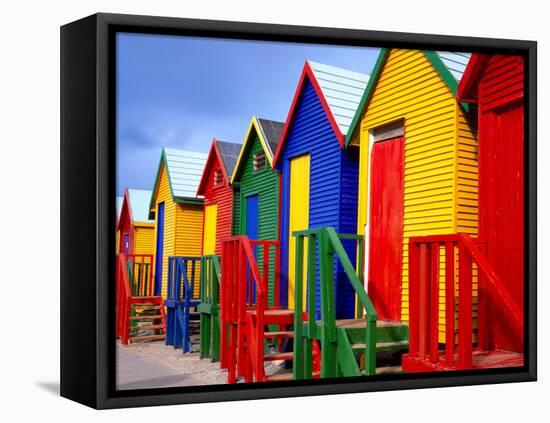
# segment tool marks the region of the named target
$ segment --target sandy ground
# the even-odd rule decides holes
[[[124,346],[117,342],[117,389],[121,390],[204,385],[221,384],[227,383],[227,370],[221,370],[218,363],[213,363],[208,359],[200,360],[198,352],[183,354],[181,350],[165,345],[163,341],[143,343]],[[281,362],[274,362],[266,365],[266,374],[272,374],[283,371]]]

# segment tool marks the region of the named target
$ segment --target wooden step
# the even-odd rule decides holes
[[[140,311],[149,310],[160,310],[162,306],[147,304],[132,304],[131,306],[135,308],[140,308],[139,312]]]
[[[138,336],[130,337],[129,339],[131,343],[146,342],[150,341],[163,340],[164,340],[166,335],[162,334],[160,335],[150,335]]]
[[[291,352],[283,352],[285,353],[280,353],[270,354],[264,355],[264,360],[267,361],[289,360],[293,360],[293,353]]]
[[[293,338],[294,336],[294,332],[292,331],[275,331],[271,332],[264,332],[264,337],[267,338]]]
[[[272,375],[266,377],[267,381],[274,382],[284,381],[288,381],[293,380],[293,373],[291,372],[285,372],[283,373],[279,373]],[[320,376],[320,372],[313,372],[312,374],[312,378],[315,378]]]
[[[404,349],[408,349],[409,341],[396,341],[394,342],[381,342],[376,344],[377,351],[386,351]],[[355,350],[362,350],[366,349],[366,344],[352,344],[352,348]]]
[[[166,327],[163,325],[140,325],[136,326],[131,326],[130,325],[129,330],[152,330],[163,329]]]
[[[267,381],[277,382],[280,381],[288,381],[293,380],[293,373],[291,372],[286,372],[284,373],[280,373],[269,376],[266,377]]]
[[[129,320],[154,320],[161,319],[162,317],[162,315],[143,315],[139,316],[133,316],[129,317]]]
[[[402,373],[404,372],[401,367],[402,366],[386,366],[388,367],[384,367],[376,368],[376,374],[389,374]]]
[[[137,300],[141,301],[146,300],[160,301],[161,297],[159,296],[133,296],[129,298],[131,299],[129,300]]]

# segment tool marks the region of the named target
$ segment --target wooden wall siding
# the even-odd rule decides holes
[[[155,254],[155,225],[151,223],[146,225],[134,224],[135,231],[134,232],[134,250],[135,254]]]
[[[246,211],[245,202],[247,196],[257,194],[259,203],[258,208],[258,236],[260,240],[278,240],[279,216],[279,180],[278,171],[272,169],[267,159],[265,169],[257,172],[253,170],[253,155],[265,151],[257,134],[256,133],[254,140],[249,146],[248,150],[243,158],[244,164],[237,179],[240,183],[239,206],[234,212],[235,220],[239,223],[238,230],[238,234],[246,234],[246,220],[245,215]],[[270,304],[273,300],[273,279],[271,276],[269,288],[269,298]],[[272,254],[271,261],[272,267],[269,272],[272,277],[274,274],[274,254]],[[263,272],[263,263],[261,260],[258,264],[261,272]],[[263,253],[260,248],[258,252],[258,257],[261,257]]]
[[[523,98],[523,92],[524,88],[523,81],[523,58],[516,56],[511,56],[495,55],[490,58],[484,71],[483,76],[479,83],[478,92],[479,105],[481,113],[495,108],[519,99]]]
[[[368,188],[369,130],[401,119],[405,120],[404,219],[401,320],[408,321],[408,268],[408,241],[410,236],[462,232],[477,234],[477,141],[474,131],[465,118],[463,110],[457,103],[451,92],[422,51],[393,49],[389,53],[369,102],[361,119],[360,130],[360,161],[359,194],[360,199],[357,231],[363,234],[368,214]],[[444,270],[442,261],[441,270],[440,340],[444,340]]]
[[[309,215],[309,228],[331,226],[338,232],[344,232],[349,228],[351,233],[356,226],[357,182],[356,178],[358,162],[349,157],[350,153],[341,149],[337,138],[311,83],[306,80],[287,135],[287,140],[281,155],[283,176],[282,211],[283,209],[281,238],[283,246],[281,271],[286,279],[288,267],[288,240],[289,163],[291,158],[307,153],[311,155]],[[350,292],[349,282],[346,275],[338,267],[335,281],[336,313],[339,318],[351,318],[354,314],[354,296],[345,294]],[[355,257],[355,249],[347,245],[346,251],[350,257]],[[319,302],[319,292],[317,292],[317,302]]]
[[[228,181],[223,178],[220,185],[214,186],[214,176],[217,170],[221,170],[221,166],[217,157],[215,157],[214,164],[208,169],[207,182],[204,191],[204,205],[217,204],[216,251],[216,255],[221,255],[221,240],[232,236],[232,220],[233,198],[233,191],[232,187],[228,185]],[[216,154],[213,150],[210,154]]]
[[[176,256],[188,256],[197,257],[202,254],[203,218],[203,206],[177,203],[175,207],[176,230],[174,251]],[[200,294],[200,286],[199,284],[200,272],[196,272],[195,277],[194,290],[194,294],[197,298]]]
[[[164,202],[164,241],[163,252],[162,275],[162,295],[166,300],[167,289],[168,257],[175,255],[176,214],[176,204],[173,200],[170,190],[165,164],[163,163],[160,170],[159,179],[155,201],[155,212],[158,217],[158,204]],[[157,242],[157,233],[156,222],[155,225],[155,247]]]
[[[240,234],[240,216],[241,212],[240,197],[240,187],[233,186],[233,195],[232,228],[232,235],[236,235]]]

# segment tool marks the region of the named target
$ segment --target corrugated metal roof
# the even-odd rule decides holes
[[[276,150],[284,126],[283,122],[274,121],[260,118],[257,118],[258,123],[263,136],[267,143],[271,151],[269,152],[272,157]]]
[[[471,53],[457,52],[450,52],[438,51],[436,52],[444,64],[451,73],[455,78],[457,82],[460,82],[465,70],[471,55]]]
[[[151,198],[152,192],[148,190],[128,189],[131,210],[132,212],[132,220],[135,222],[153,222],[153,220],[149,219],[149,206]]]
[[[121,196],[117,196],[116,199],[116,217],[118,221],[118,217],[119,218],[122,207],[123,201],[123,197]]]
[[[198,185],[206,162],[207,154],[169,148],[164,148],[163,150],[173,196],[178,198],[189,199],[195,199]]]
[[[346,135],[366,87],[369,79],[369,75],[314,62],[307,61],[312,70],[333,115],[343,135]]]
[[[220,153],[222,157],[224,167],[226,169],[229,180],[231,180],[232,175],[236,165],[238,156],[241,149],[242,145],[240,144],[224,141],[216,140],[218,147]]]

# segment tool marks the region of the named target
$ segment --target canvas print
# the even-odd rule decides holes
[[[447,51],[434,51],[124,33],[116,34],[116,111],[117,165],[116,284],[116,386],[118,390],[248,383],[267,383],[355,376],[399,378],[402,374],[515,367],[524,365],[524,59],[520,56]]]

